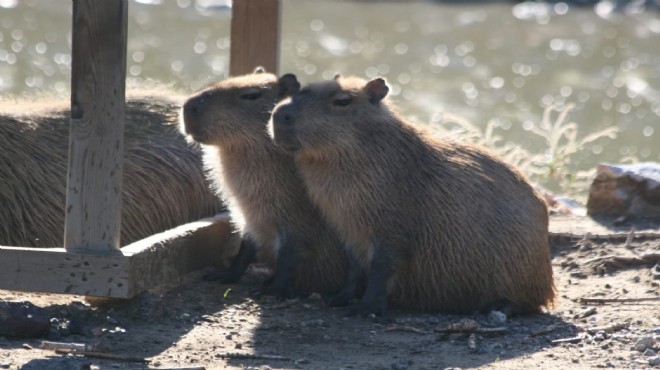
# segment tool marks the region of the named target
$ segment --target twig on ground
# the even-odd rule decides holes
[[[157,370],[206,370],[206,367],[202,366],[197,366],[195,367],[182,367],[168,368],[164,368],[158,367]]]
[[[429,334],[430,332],[410,326],[402,325],[394,325],[389,327],[388,327],[383,330],[385,332],[393,332],[398,331],[405,332],[409,332],[421,334]]]
[[[575,337],[557,339],[550,342],[553,344],[572,343],[579,343],[584,337],[583,335],[579,335]]]
[[[150,360],[141,357],[137,357],[131,356],[114,354],[110,353],[89,351],[82,351],[62,349],[55,349],[55,353],[62,354],[71,354],[78,355],[86,357],[90,357],[106,359],[118,360],[134,362],[141,362],[146,363],[150,361]]]
[[[585,329],[588,333],[593,334],[594,334],[601,331],[608,333],[616,332],[617,331],[628,328],[630,324],[628,323],[617,323],[609,325],[596,327],[587,328]]]
[[[621,268],[626,265],[642,265],[656,262],[660,262],[660,253],[647,253],[639,256],[628,257],[618,256],[609,256],[599,257],[589,260],[584,263],[586,265],[591,265],[595,268],[602,268],[606,267],[613,268]]]
[[[579,298],[579,303],[597,303],[601,304],[608,303],[626,303],[635,302],[656,301],[660,301],[660,297],[649,297],[627,298],[610,298],[588,297],[583,297]]]
[[[215,355],[225,359],[249,359],[266,360],[287,361],[291,361],[290,358],[282,356],[276,355],[264,355],[260,354],[240,353],[220,353]]]
[[[482,334],[493,333],[504,333],[508,331],[508,328],[504,327],[496,327],[492,328],[473,328],[464,330],[451,328],[441,329],[437,329],[433,330],[437,333],[478,333]]]
[[[94,351],[97,349],[95,345],[80,343],[58,342],[46,341],[42,341],[41,346],[42,349],[53,350],[78,351]]]
[[[546,334],[551,332],[558,328],[559,328],[560,324],[556,323],[534,331],[529,334],[532,338],[533,337]]]
[[[590,308],[577,314],[575,314],[573,318],[576,319],[584,318],[592,315],[596,313],[596,307],[592,307]]]

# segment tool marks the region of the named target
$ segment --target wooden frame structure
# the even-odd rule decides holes
[[[16,247],[0,247],[0,289],[35,291],[119,298],[130,298],[155,285],[179,281],[187,273],[207,266],[213,261],[221,261],[227,251],[237,250],[238,240],[225,214],[184,225],[120,248],[120,228],[126,63],[128,0],[73,0],[71,110],[69,165],[67,188],[64,248],[43,249]],[[276,73],[278,65],[280,0],[236,0],[233,7],[231,34],[230,75],[249,73],[258,65]]]

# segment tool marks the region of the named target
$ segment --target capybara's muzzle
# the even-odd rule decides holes
[[[272,116],[272,132],[273,138],[276,144],[289,151],[295,151],[300,149],[301,145],[297,137],[294,125],[294,119],[293,110],[289,104],[285,104],[276,108],[276,109]]]

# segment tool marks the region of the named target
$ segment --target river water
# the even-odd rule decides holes
[[[577,124],[579,137],[610,126],[618,126],[619,132],[615,139],[604,138],[588,144],[573,157],[571,164],[575,169],[587,169],[602,161],[618,161],[624,158],[646,161],[660,161],[660,18],[658,12],[637,7],[615,10],[607,3],[581,7],[566,4],[510,3],[473,3],[465,5],[427,2],[344,2],[283,0],[281,58],[281,72],[294,72],[303,83],[330,78],[337,72],[367,77],[385,76],[391,85],[391,95],[405,116],[418,123],[434,122],[449,114],[458,115],[481,127],[489,123],[505,141],[515,142],[532,151],[544,151],[544,140],[530,131],[541,119],[545,107],[575,105],[567,118]],[[161,81],[187,93],[226,76],[228,66],[230,9],[219,0],[132,0],[129,9],[128,72],[130,82]],[[41,93],[68,96],[70,74],[71,0],[0,0],[0,97]]]

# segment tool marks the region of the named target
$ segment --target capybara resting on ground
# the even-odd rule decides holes
[[[210,189],[203,170],[200,147],[188,143],[175,126],[168,126],[164,124],[176,124],[180,107],[175,101],[160,94],[129,94],[126,108],[125,145],[121,233],[121,244],[125,245],[182,224],[213,215],[222,210],[222,204]],[[21,101],[5,104],[0,115],[0,245],[34,247],[62,247],[63,241],[69,142],[69,109],[64,102]]]
[[[367,82],[361,79],[338,77],[332,81],[311,84],[277,106],[272,115],[272,129],[275,142],[295,153],[296,163],[311,197],[348,245],[367,274],[367,290],[352,312],[384,314],[388,300],[400,306],[419,310],[466,313],[504,303],[516,313],[536,312],[554,299],[554,288],[548,241],[548,219],[546,205],[522,174],[482,148],[438,139],[405,121],[394,112],[391,104],[383,99],[389,90],[382,78]]]
[[[346,258],[338,236],[323,220],[320,213],[306,195],[302,181],[297,173],[292,155],[274,144],[268,135],[267,126],[271,111],[278,101],[298,90],[299,84],[294,75],[285,75],[279,79],[275,75],[258,70],[253,74],[235,77],[211,85],[189,98],[184,105],[183,118],[186,133],[195,141],[204,144],[205,164],[212,172],[219,194],[226,202],[243,238],[239,254],[230,269],[214,276],[225,282],[238,281],[250,262],[256,259],[275,269],[275,274],[265,292],[289,297],[296,293],[320,292],[329,294],[340,290],[346,278]]]

